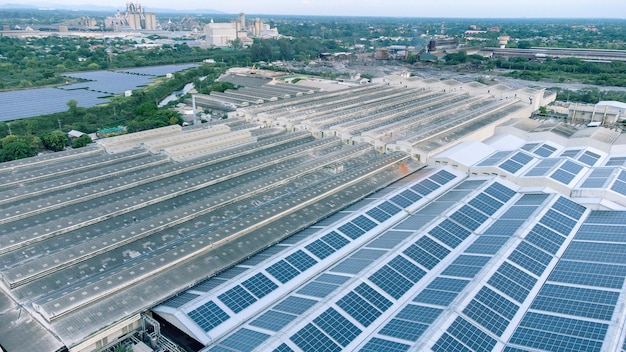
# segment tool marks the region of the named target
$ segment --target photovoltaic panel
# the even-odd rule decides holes
[[[500,168],[512,174],[514,174],[521,169],[524,165],[519,163],[512,160],[507,160],[498,166],[500,167]]]
[[[374,337],[365,344],[360,350],[362,352],[404,352],[409,350],[410,345],[400,343],[379,338]]]
[[[437,290],[453,292],[458,293],[462,291],[467,285],[471,281],[467,280],[450,278],[440,277],[436,277],[426,288]]]
[[[343,349],[325,334],[321,330],[311,323],[309,323],[304,327],[292,336],[290,338],[299,348],[305,351],[320,351],[339,352]]]
[[[560,157],[568,157],[573,158],[578,155],[581,151],[580,149],[570,149],[563,151],[560,155]]]
[[[607,161],[605,166],[623,166],[626,162],[626,157],[612,157]]]
[[[347,236],[352,239],[354,239],[358,238],[366,232],[349,221],[348,223],[344,224],[337,229]]]
[[[289,324],[298,317],[295,315],[284,313],[273,310],[267,310],[257,318],[250,323],[250,325],[258,327],[272,331],[278,331],[283,328]]]
[[[589,166],[594,166],[600,157],[601,156],[597,154],[589,151],[585,151],[577,160]]]
[[[448,333],[444,333],[434,346],[431,348],[435,352],[448,352],[452,351],[457,352],[473,352],[473,351],[454,338]]]
[[[382,223],[391,217],[392,216],[388,214],[377,207],[367,210],[366,214],[371,217],[377,221]]]
[[[586,209],[585,207],[574,202],[564,197],[559,197],[555,203],[554,202],[553,208],[573,219],[580,219],[582,215]]]
[[[440,171],[433,175],[428,178],[441,185],[443,185],[449,182],[455,178],[456,176],[449,172],[444,170],[440,170]]]
[[[442,291],[429,289],[424,289],[417,295],[413,301],[418,303],[422,303],[441,306],[445,307],[449,306],[452,302],[459,294],[455,292]]]
[[[535,154],[543,157],[546,158],[553,154],[554,151],[556,151],[556,148],[546,144],[544,144],[532,152]]]
[[[510,200],[516,192],[504,186],[499,183],[494,183],[486,188],[484,192],[502,202],[506,202]]]
[[[321,259],[323,259],[331,255],[331,254],[335,252],[335,249],[326,244],[323,240],[317,240],[304,247],[316,256]]]
[[[200,296],[195,294],[184,292],[180,294],[169,299],[163,303],[162,304],[162,305],[174,308],[178,308],[187,303]]]
[[[280,311],[297,315],[301,315],[310,308],[318,302],[315,300],[293,296],[289,296],[272,308],[273,310]]]
[[[417,341],[422,334],[427,330],[429,326],[424,324],[398,319],[393,319],[385,325],[380,331],[380,334],[393,337],[400,339],[411,341]]]
[[[517,162],[522,164],[525,165],[532,160],[533,160],[533,157],[529,155],[522,152],[517,152],[517,153],[513,155],[510,159]]]
[[[555,166],[561,161],[561,159],[555,158],[547,158],[549,159],[544,159],[538,162],[533,168],[526,172],[525,176],[531,177],[534,176],[544,176]]]
[[[257,300],[247,291],[241,286],[238,285],[217,297],[234,312],[237,313],[246,308]]]
[[[410,200],[404,197],[400,194],[398,194],[390,199],[390,201],[403,208],[406,208],[413,204],[414,203]]]
[[[506,157],[513,153],[510,151],[499,151],[492,155],[487,158],[478,164],[478,166],[494,166]]]
[[[273,350],[273,352],[295,352],[285,343],[284,343],[280,345],[280,346]]]
[[[511,237],[523,224],[527,220],[517,219],[519,220],[504,219],[500,219],[495,221],[483,232],[481,236],[504,236]]]
[[[497,341],[493,338],[461,317],[458,317],[449,327],[446,332],[458,340],[463,342],[471,349],[475,351],[492,351]],[[439,344],[439,340],[432,349],[438,351],[438,349],[434,347]]]
[[[564,184],[567,185],[574,179],[576,175],[558,168],[557,170],[550,175],[550,179],[551,178]]]
[[[371,281],[394,298],[398,299],[411,288],[413,284],[408,280],[391,268],[386,265],[369,277],[370,282]]]
[[[395,247],[403,241],[409,237],[413,234],[410,232],[389,230],[387,231],[377,238],[368,243],[366,247],[372,248],[391,249]]]
[[[362,283],[354,289],[354,293],[355,292],[379,309],[381,311],[386,311],[392,305],[391,301],[390,301],[381,294],[366,283]]]
[[[500,216],[500,219],[517,219],[526,220],[530,218],[533,213],[537,210],[537,206],[526,206],[514,205],[509,208],[505,213]]]
[[[486,254],[493,255],[499,251],[502,247],[509,239],[509,237],[497,236],[481,236],[465,250],[465,253]]]
[[[362,215],[361,215],[350,221],[354,224],[366,231],[368,231],[376,227],[377,225],[376,223],[366,217]]]
[[[409,189],[408,189],[404,191],[399,194],[414,203],[418,201],[423,198],[421,196],[414,192]]]
[[[544,203],[545,201],[549,196],[548,194],[542,193],[527,193],[522,195],[522,197],[517,200],[515,204],[517,206],[527,205],[528,206],[533,205],[538,206]]]
[[[330,308],[313,320],[314,324],[321,328],[325,332],[342,346],[345,347],[357,337],[362,331],[338,312],[332,308]]]
[[[401,211],[401,209],[399,208],[387,201],[386,201],[382,203],[377,207],[389,214],[393,216]]]
[[[337,305],[361,324],[365,327],[367,327],[383,313],[376,308],[360,296],[353,292],[350,292],[337,301]]]
[[[300,271],[304,271],[317,263],[317,261],[305,253],[301,250],[299,250],[286,257],[287,262],[288,262]]]
[[[231,317],[227,314],[218,306],[212,301],[210,301],[189,312],[188,316],[202,328],[206,332],[217,326]]]
[[[476,294],[474,299],[482,303],[508,320],[512,319],[518,311],[519,307],[515,304],[496,292],[485,286]]]
[[[289,264],[284,260],[280,260],[280,261],[267,268],[266,271],[277,279],[282,283],[285,283],[292,279],[300,273],[297,269]]]
[[[530,291],[512,280],[503,275],[496,271],[491,277],[488,282],[492,286],[510,297],[518,302],[523,303],[526,298],[527,298]]]
[[[468,204],[475,208],[480,210],[484,213],[488,215],[493,215],[502,205],[502,203],[489,196],[484,193],[480,193],[480,194],[472,199]]]
[[[474,208],[468,205],[463,205],[458,211],[464,214],[473,219],[481,224],[485,222],[488,217]]]
[[[405,249],[403,253],[414,261],[428,269],[431,269],[439,263],[440,259],[437,258],[423,249],[414,244]]]
[[[472,231],[476,230],[479,226],[480,228],[481,223],[466,215],[459,211],[453,213],[449,218],[457,223],[462,226]]]
[[[495,312],[489,307],[475,300],[472,300],[463,311],[465,315],[477,323],[498,336],[501,336],[505,329],[507,328],[509,321]]]
[[[339,287],[336,285],[314,281],[307,284],[297,291],[298,294],[304,295],[321,298],[327,297],[331,293]]]
[[[315,281],[333,284],[336,285],[341,285],[345,283],[349,278],[348,276],[338,275],[326,273],[324,273],[315,278]]]
[[[218,346],[221,346],[238,351],[252,351],[260,345],[271,336],[263,333],[243,328],[237,331],[233,334],[219,343]]]
[[[463,241],[457,237],[445,230],[440,226],[436,226],[428,232],[433,238],[435,238],[448,246],[452,248],[456,248]]]
[[[338,233],[334,231],[332,231],[326,235],[322,237],[322,240],[327,244],[332,247],[336,250],[342,248],[349,243],[351,242],[345,238]]]
[[[450,252],[450,250],[439,244],[427,236],[423,236],[415,242],[415,244],[425,250],[429,253],[437,258],[442,259],[447,256]]]
[[[262,298],[274,290],[279,287],[274,282],[261,273],[257,273],[256,275],[242,282],[242,286],[244,287],[254,295],[258,298]]]
[[[520,148],[521,149],[526,151],[530,151],[539,145],[541,143],[527,143]]]
[[[394,269],[412,282],[415,283],[421,279],[426,273],[426,272],[415,265],[400,255],[398,255],[387,264]]]

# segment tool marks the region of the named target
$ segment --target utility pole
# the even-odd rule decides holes
[[[59,125],[59,129],[62,133],[62,130],[60,118],[57,119]]]

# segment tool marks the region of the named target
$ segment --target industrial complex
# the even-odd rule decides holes
[[[546,90],[393,75],[369,84],[354,86],[305,80],[289,84],[248,72],[221,77],[244,88],[194,97],[193,104],[206,109],[228,108],[228,118],[185,127],[174,126],[104,139],[94,146],[0,164],[0,346],[8,351],[112,351],[124,343],[139,351],[595,351],[626,351],[626,138],[606,121],[619,119],[620,113],[574,111],[575,122],[531,119],[531,113],[554,101],[555,94]]]

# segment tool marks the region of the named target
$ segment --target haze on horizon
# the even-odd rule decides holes
[[[477,0],[469,2],[460,2],[456,0],[440,0],[433,2],[421,3],[414,0],[303,0],[267,0],[256,2],[245,0],[213,1],[199,0],[188,0],[178,3],[173,3],[168,0],[136,0],[132,2],[141,4],[146,10],[157,9],[199,10],[208,9],[235,14],[241,12],[252,14],[358,16],[415,17],[500,18],[624,18],[626,13],[623,0],[599,0],[595,1],[585,0],[511,0],[507,1],[495,0]],[[127,0],[112,1],[108,0],[5,0],[0,4],[13,3],[27,4],[43,7],[53,7],[60,5],[89,5],[115,7],[124,11]]]

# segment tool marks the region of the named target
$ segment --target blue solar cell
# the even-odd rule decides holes
[[[509,237],[497,236],[481,236],[465,250],[465,253],[484,254],[490,254],[492,255],[498,252],[509,239]]]
[[[259,273],[252,277],[242,282],[242,285],[258,298],[262,298],[263,297],[274,290],[278,287],[274,282],[261,273]]]
[[[315,300],[293,296],[289,296],[272,308],[274,310],[300,315],[317,303],[317,301]]]
[[[511,154],[511,151],[500,151],[493,154],[486,159],[482,161],[477,165],[479,166],[492,166],[496,164],[503,159]]]
[[[472,232],[447,219],[443,221],[438,225],[438,226],[462,240],[465,240],[471,233]]]
[[[526,151],[530,151],[539,145],[539,143],[527,143],[520,148],[521,149]]]
[[[481,223],[465,215],[459,211],[457,211],[451,215],[450,218],[460,225],[472,231],[476,230],[481,224]]]
[[[285,283],[292,279],[300,273],[299,271],[284,260],[280,260],[280,261],[265,269],[268,273],[277,279],[282,283]]]
[[[462,312],[467,316],[496,335],[500,337],[509,324],[509,321],[495,312],[487,306],[473,299]]]
[[[370,282],[371,281],[394,298],[399,299],[403,295],[411,288],[413,284],[407,279],[402,276],[390,267],[386,265],[369,277]]]
[[[476,266],[458,265],[452,264],[447,267],[442,273],[443,275],[461,277],[471,278],[475,277],[482,268],[483,267]]]
[[[579,149],[571,149],[563,151],[560,155],[560,157],[570,157],[572,158],[579,154],[581,150]]]
[[[296,345],[304,351],[318,351],[339,352],[343,349],[313,324],[309,323],[304,327],[292,336],[290,338]]]
[[[374,337],[363,346],[360,351],[363,352],[403,352],[408,351],[411,345],[408,345],[396,342]]]
[[[551,156],[556,149],[548,145],[545,145],[545,144],[533,151],[534,154],[541,156],[545,158]]]
[[[394,269],[412,282],[415,283],[421,279],[426,273],[426,272],[415,265],[405,258],[400,255],[398,255],[387,264]]]
[[[600,341],[604,340],[608,328],[608,324],[593,322],[589,321],[556,316],[543,314],[528,311],[520,323],[520,326],[543,331],[567,335]]]
[[[360,285],[356,287],[354,291],[358,294],[364,298],[376,307],[381,311],[386,311],[393,303],[390,301],[381,294],[365,283],[361,283]]]
[[[525,288],[530,290],[536,285],[537,279],[507,262],[503,262],[501,266],[499,267],[497,272],[505,276],[516,283]]]
[[[508,209],[505,213],[500,216],[500,219],[514,219],[525,220],[529,219],[532,214],[537,210],[537,206],[530,206],[514,205]]]
[[[435,352],[475,352],[470,349],[457,340],[447,333],[444,333],[431,349]]]
[[[517,153],[513,155],[510,159],[519,163],[525,165],[532,160],[533,160],[533,157],[525,153],[521,152],[517,152]]]
[[[456,248],[463,241],[457,237],[445,230],[439,225],[427,232],[433,237],[452,248]]]
[[[195,294],[184,292],[174,297],[173,297],[162,303],[162,305],[174,308],[178,308],[187,303],[200,296]]]
[[[600,157],[600,155],[587,151],[581,155],[577,160],[589,166],[594,166]]]
[[[521,303],[527,298],[530,291],[505,276],[500,274],[501,273],[495,272],[491,277],[488,282],[492,286],[515,300]]]
[[[397,319],[393,319],[388,323],[380,330],[380,334],[406,340],[413,341],[417,341],[422,334],[428,329],[428,325],[418,323],[414,322]]]
[[[330,336],[342,346],[345,347],[357,337],[362,331],[356,326],[338,312],[332,308],[330,308],[313,320],[313,323]]]
[[[314,281],[310,282],[297,291],[298,294],[321,298],[327,297],[331,293],[339,287],[332,284]]]
[[[202,328],[206,332],[217,326],[231,317],[227,314],[218,306],[212,301],[210,301],[189,312],[188,316]]]
[[[623,195],[626,195],[626,182],[623,182],[619,180],[615,180],[615,181],[611,187],[611,190]]]
[[[269,335],[259,332],[243,328],[242,328],[220,342],[218,346],[222,346],[228,348],[238,351],[246,352],[254,350],[266,340],[270,337]]]
[[[272,331],[278,331],[286,326],[293,321],[297,317],[296,315],[288,314],[272,310],[268,310],[262,314],[257,318],[250,323],[250,325],[258,327]]]
[[[388,214],[377,207],[367,210],[366,214],[371,217],[377,221],[382,223],[391,217],[392,216]]]
[[[532,206],[532,205],[537,206],[542,205],[549,196],[549,194],[543,193],[538,194],[532,193],[526,193],[528,194],[524,194],[516,201],[515,205],[519,205],[519,206],[523,205]]]
[[[576,175],[565,171],[561,169],[558,169],[550,175],[550,179],[551,178],[564,184],[567,185],[574,179]]]
[[[468,204],[488,215],[493,215],[502,205],[502,203],[489,196],[484,193],[480,193],[480,194],[472,199]]]
[[[219,299],[234,312],[237,313],[246,308],[258,300],[253,296],[241,286],[237,285],[226,292],[218,296]]]
[[[458,317],[450,326],[447,330],[447,333],[466,344],[470,348],[475,351],[492,351],[497,341],[493,338],[461,317]]]
[[[528,270],[537,276],[541,276],[546,267],[546,265],[534,260],[526,255],[525,255],[516,249],[511,254],[508,259],[513,262]]]
[[[563,214],[552,209],[549,209],[544,216],[544,218],[550,218],[556,221],[557,221],[561,224],[566,227],[568,234],[575,225],[576,225],[577,221],[573,220],[569,217],[564,215]],[[555,206],[557,206],[556,203]]]
[[[280,346],[273,350],[273,352],[295,352],[286,344],[284,343],[280,345]]]
[[[560,168],[572,174],[577,175],[583,168],[582,166],[578,164],[568,160],[563,163]]]
[[[497,199],[502,202],[506,202],[510,200],[516,193],[516,192],[501,184],[496,182],[491,185],[484,190],[485,193]]]
[[[358,238],[366,232],[349,221],[348,223],[344,224],[337,229],[350,238],[354,240],[354,239]]]
[[[390,197],[390,201],[403,208],[406,208],[413,204],[414,203],[410,200],[399,194],[395,196],[391,198]]]
[[[515,304],[496,292],[487,287],[482,287],[480,291],[476,295],[474,299],[482,303],[502,316],[508,320],[511,320],[516,314],[519,307]]]
[[[414,203],[422,199],[422,197],[409,189],[408,189],[404,191],[399,194],[401,195],[409,200]]]
[[[424,306],[419,305],[409,304],[402,309],[395,317],[399,319],[427,324],[431,324],[440,316],[443,311],[442,309]]]
[[[387,201],[384,202],[377,206],[379,208],[385,212],[393,216],[401,211],[401,209],[399,208]]]
[[[317,240],[304,247],[316,256],[321,259],[323,259],[331,255],[331,254],[335,252],[335,249],[326,244],[323,240]]]
[[[474,208],[470,206],[466,205],[463,205],[458,211],[477,221],[482,224],[488,217]]]
[[[456,279],[451,278],[437,277],[426,288],[445,291],[454,292],[460,292],[466,287],[469,282],[468,280]]]
[[[558,282],[589,286],[601,287],[618,289],[622,288],[624,281],[624,277],[604,275],[586,273],[559,271],[553,271],[549,277],[549,281],[554,282]]]
[[[522,219],[517,220],[505,219],[499,219],[492,223],[482,234],[484,236],[502,236],[509,237],[513,236],[516,231],[522,226],[527,219],[521,220]]]
[[[421,181],[419,184],[425,187],[431,191],[429,193],[440,188],[440,186],[436,183],[430,180],[431,179],[428,179]]]
[[[615,305],[619,296],[618,292],[603,290],[593,289],[551,284],[545,284],[539,293],[540,296],[555,297],[580,301],[584,301],[610,305]]]
[[[427,268],[427,269],[431,269],[441,261],[421,248],[413,244],[406,249],[403,253],[419,264]]]
[[[337,301],[337,305],[365,327],[367,327],[383,313],[377,309],[363,298],[355,293],[354,292],[350,292]]]
[[[437,173],[433,175],[430,176],[429,179],[441,185],[443,185],[447,183],[456,177],[452,174],[444,170],[442,170]]]
[[[413,301],[419,303],[423,303],[441,306],[445,307],[449,306],[452,302],[459,294],[455,292],[442,291],[429,289],[424,289],[417,295]]]
[[[555,203],[554,202],[553,208],[557,210],[563,214],[568,216],[573,219],[580,219],[582,215],[587,209],[583,206],[578,204],[564,197],[559,197]]]
[[[352,223],[356,225],[362,229],[366,231],[368,231],[376,227],[377,225],[376,223],[362,215],[359,216],[352,220]]]
[[[338,233],[334,231],[331,231],[331,232],[321,238],[325,243],[337,250],[343,247],[349,243],[351,242],[345,238]]]
[[[499,165],[500,168],[512,174],[514,174],[521,169],[524,165],[519,163],[512,160],[506,160],[505,162]]]
[[[317,261],[308,255],[302,250],[299,250],[286,257],[286,260],[292,265],[300,271],[304,271],[311,267],[317,263]]]
[[[526,241],[536,246],[553,255],[559,250],[560,246],[546,239],[538,234],[534,232],[530,232],[525,238],[525,242]]]
[[[440,259],[445,258],[451,251],[439,244],[427,236],[424,236],[415,242],[415,246],[416,245],[422,248],[432,255]]]
[[[543,350],[552,350],[556,347],[559,347],[559,351],[601,351],[602,342],[582,339],[569,336],[556,334],[524,328],[517,328],[509,342],[520,345]]]

